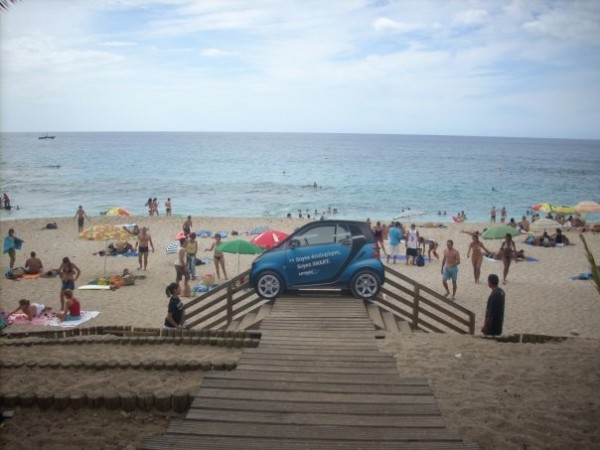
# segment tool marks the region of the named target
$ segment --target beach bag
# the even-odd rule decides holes
[[[48,223],[45,228],[48,229],[57,229],[58,227],[56,223]]]
[[[425,264],[425,260],[423,256],[421,255],[420,255],[415,258],[415,264],[419,267],[423,267]]]

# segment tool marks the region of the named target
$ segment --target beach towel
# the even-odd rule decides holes
[[[98,311],[81,311],[81,315],[79,320],[60,321],[59,319],[52,315],[39,317],[29,321],[26,314],[18,314],[12,315],[9,319],[9,324],[17,325],[26,324],[45,326],[54,326],[64,328],[71,328],[76,327],[98,316],[101,313]]]
[[[197,237],[208,238],[213,236],[213,235],[212,231],[203,229],[196,231],[196,235]]]
[[[24,241],[18,238],[15,237],[14,236],[12,240],[9,236],[4,237],[3,248],[3,252],[4,254],[11,250],[12,249],[20,250]]]
[[[218,231],[218,233],[221,237],[223,239],[227,238],[229,233],[225,230],[220,230],[222,231]]]
[[[584,272],[577,275],[570,277],[573,280],[588,280],[592,279],[592,273],[590,272]]]
[[[77,289],[80,290],[111,290],[111,285],[87,284],[89,285],[83,285],[78,287]]]
[[[209,257],[204,257],[206,258],[196,259],[195,264],[198,265],[205,265],[210,264],[213,260],[213,259]]]
[[[269,227],[265,225],[261,226],[259,226],[255,227],[250,230],[245,232],[246,235],[257,235],[269,230]]]
[[[43,274],[42,273],[34,274],[24,273],[26,274],[21,275],[20,278],[25,279],[36,279],[40,278]]]

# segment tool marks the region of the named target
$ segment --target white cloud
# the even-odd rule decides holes
[[[101,46],[112,47],[132,47],[138,45],[136,42],[120,41],[107,41],[105,42],[101,42],[100,44]]]
[[[398,22],[388,18],[381,17],[374,20],[373,26],[376,31],[390,31],[402,33],[415,31],[427,28],[427,26],[423,24],[419,23],[406,23]]]
[[[216,48],[209,48],[201,50],[201,54],[202,56],[211,58],[218,57],[226,57],[233,56],[236,54],[233,52],[231,52],[223,50]]]
[[[478,25],[482,24],[487,23],[489,19],[489,15],[487,11],[482,9],[472,9],[459,12],[455,17],[455,21],[460,24],[465,25]]]

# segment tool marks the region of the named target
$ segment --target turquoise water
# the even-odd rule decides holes
[[[158,133],[58,133],[54,140],[38,140],[34,133],[1,133],[0,138],[0,162],[1,188],[20,209],[0,212],[0,219],[73,216],[79,203],[93,216],[112,206],[121,206],[136,214],[148,214],[144,204],[149,197],[157,197],[163,214],[166,197],[172,198],[174,214],[200,216],[297,216],[300,208],[304,213],[337,208],[340,218],[390,220],[407,208],[424,212],[418,221],[449,221],[451,216],[464,209],[470,221],[487,221],[491,205],[506,206],[509,216],[520,217],[535,203],[546,201],[568,205],[584,200],[600,201],[600,140],[586,140],[387,135],[266,133]],[[440,218],[437,211],[446,211],[448,216]]]

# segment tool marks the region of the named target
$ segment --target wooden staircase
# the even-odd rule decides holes
[[[289,297],[276,300],[270,315],[262,320],[260,330],[262,337],[258,348],[244,350],[236,369],[232,371],[216,371],[206,375],[186,417],[172,422],[165,435],[148,437],[141,448],[151,450],[178,449],[317,449],[321,450],[336,449],[476,449],[477,445],[465,443],[456,432],[446,428],[426,379],[399,379],[393,356],[379,352],[375,339],[376,331],[362,301],[341,297]]]

